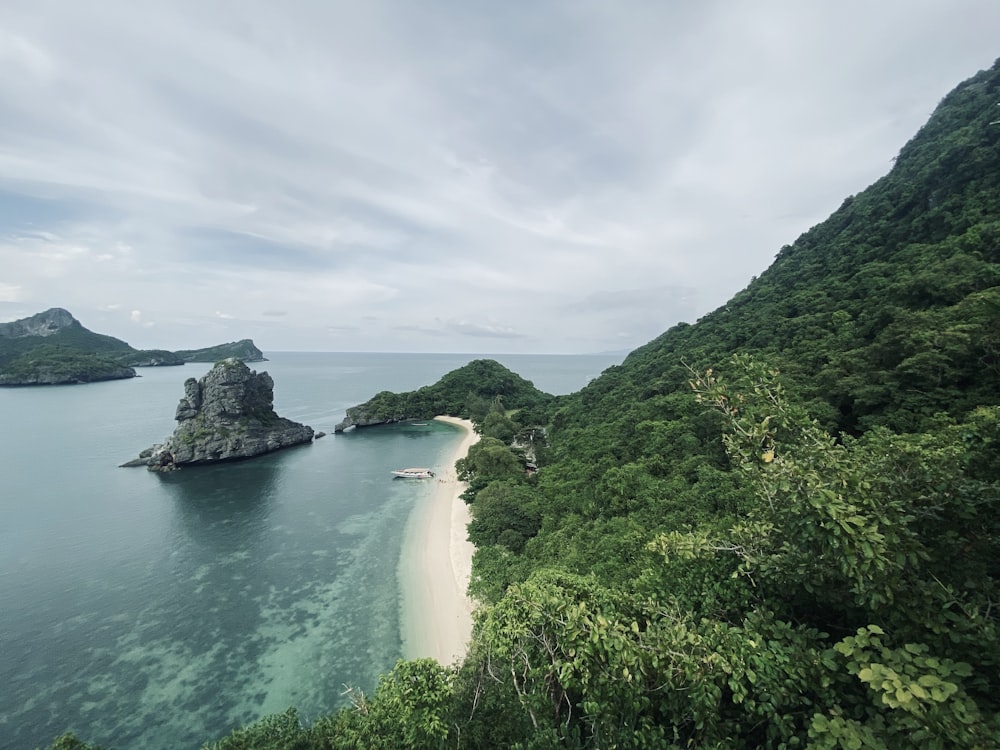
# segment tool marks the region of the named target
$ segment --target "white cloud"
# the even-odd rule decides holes
[[[588,351],[639,345],[681,319],[692,320],[719,305],[768,265],[778,249],[889,169],[891,159],[953,85],[993,62],[1000,6],[989,0],[816,4],[781,1],[679,4],[558,2],[490,6],[488,13],[446,2],[244,2],[238,14],[187,0],[157,4],[13,0],[0,6],[0,66],[17,73],[0,77],[0,210],[0,298],[24,307],[65,306],[96,329],[129,339],[127,310],[142,310],[142,347],[187,348],[218,343],[213,337],[250,336],[264,349],[412,349],[415,337],[437,350]],[[111,298],[122,310],[100,309]]]
[[[20,286],[13,284],[4,283],[0,282],[0,302],[18,302],[22,299],[23,292]]]
[[[144,328],[151,328],[155,326],[155,322],[144,319],[142,311],[138,310],[132,310],[130,314],[130,319],[133,324],[138,325]]]

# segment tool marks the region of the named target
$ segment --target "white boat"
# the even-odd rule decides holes
[[[392,473],[396,478],[410,478],[417,479],[430,478],[434,477],[434,473],[429,468],[406,468],[408,469],[393,470]]]

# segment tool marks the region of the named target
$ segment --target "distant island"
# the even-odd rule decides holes
[[[120,339],[88,330],[65,309],[53,308],[26,318],[0,325],[0,386],[58,385],[85,383],[136,377],[135,367],[183,365],[188,362],[213,362],[233,357],[246,362],[266,361],[263,354],[250,339],[194,350],[138,350]]]

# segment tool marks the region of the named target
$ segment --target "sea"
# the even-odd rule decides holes
[[[0,389],[0,749],[42,749],[67,730],[85,741],[120,750],[195,748],[266,715],[296,707],[305,722],[346,705],[348,688],[369,692],[402,655],[400,573],[402,540],[413,511],[430,498],[430,484],[391,478],[391,469],[415,465],[439,468],[461,437],[457,428],[433,420],[332,433],[347,408],[385,390],[412,391],[477,358],[493,358],[550,394],[572,394],[622,358],[617,355],[496,355],[273,352],[251,368],[272,374],[276,412],[330,434],[307,445],[247,461],[160,474],[119,465],[171,434],[185,379],[206,374],[211,364],[141,369],[135,379],[82,385]]]

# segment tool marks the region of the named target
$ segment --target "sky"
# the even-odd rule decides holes
[[[63,306],[91,330],[116,336],[139,348],[187,349],[250,337],[265,351],[552,353],[626,352],[682,321],[693,322],[724,303],[771,263],[779,250],[881,176],[947,92],[1000,57],[1000,4],[994,0],[710,0],[688,3],[645,0],[494,2],[471,0],[214,0],[5,0],[0,6],[0,321]]]

